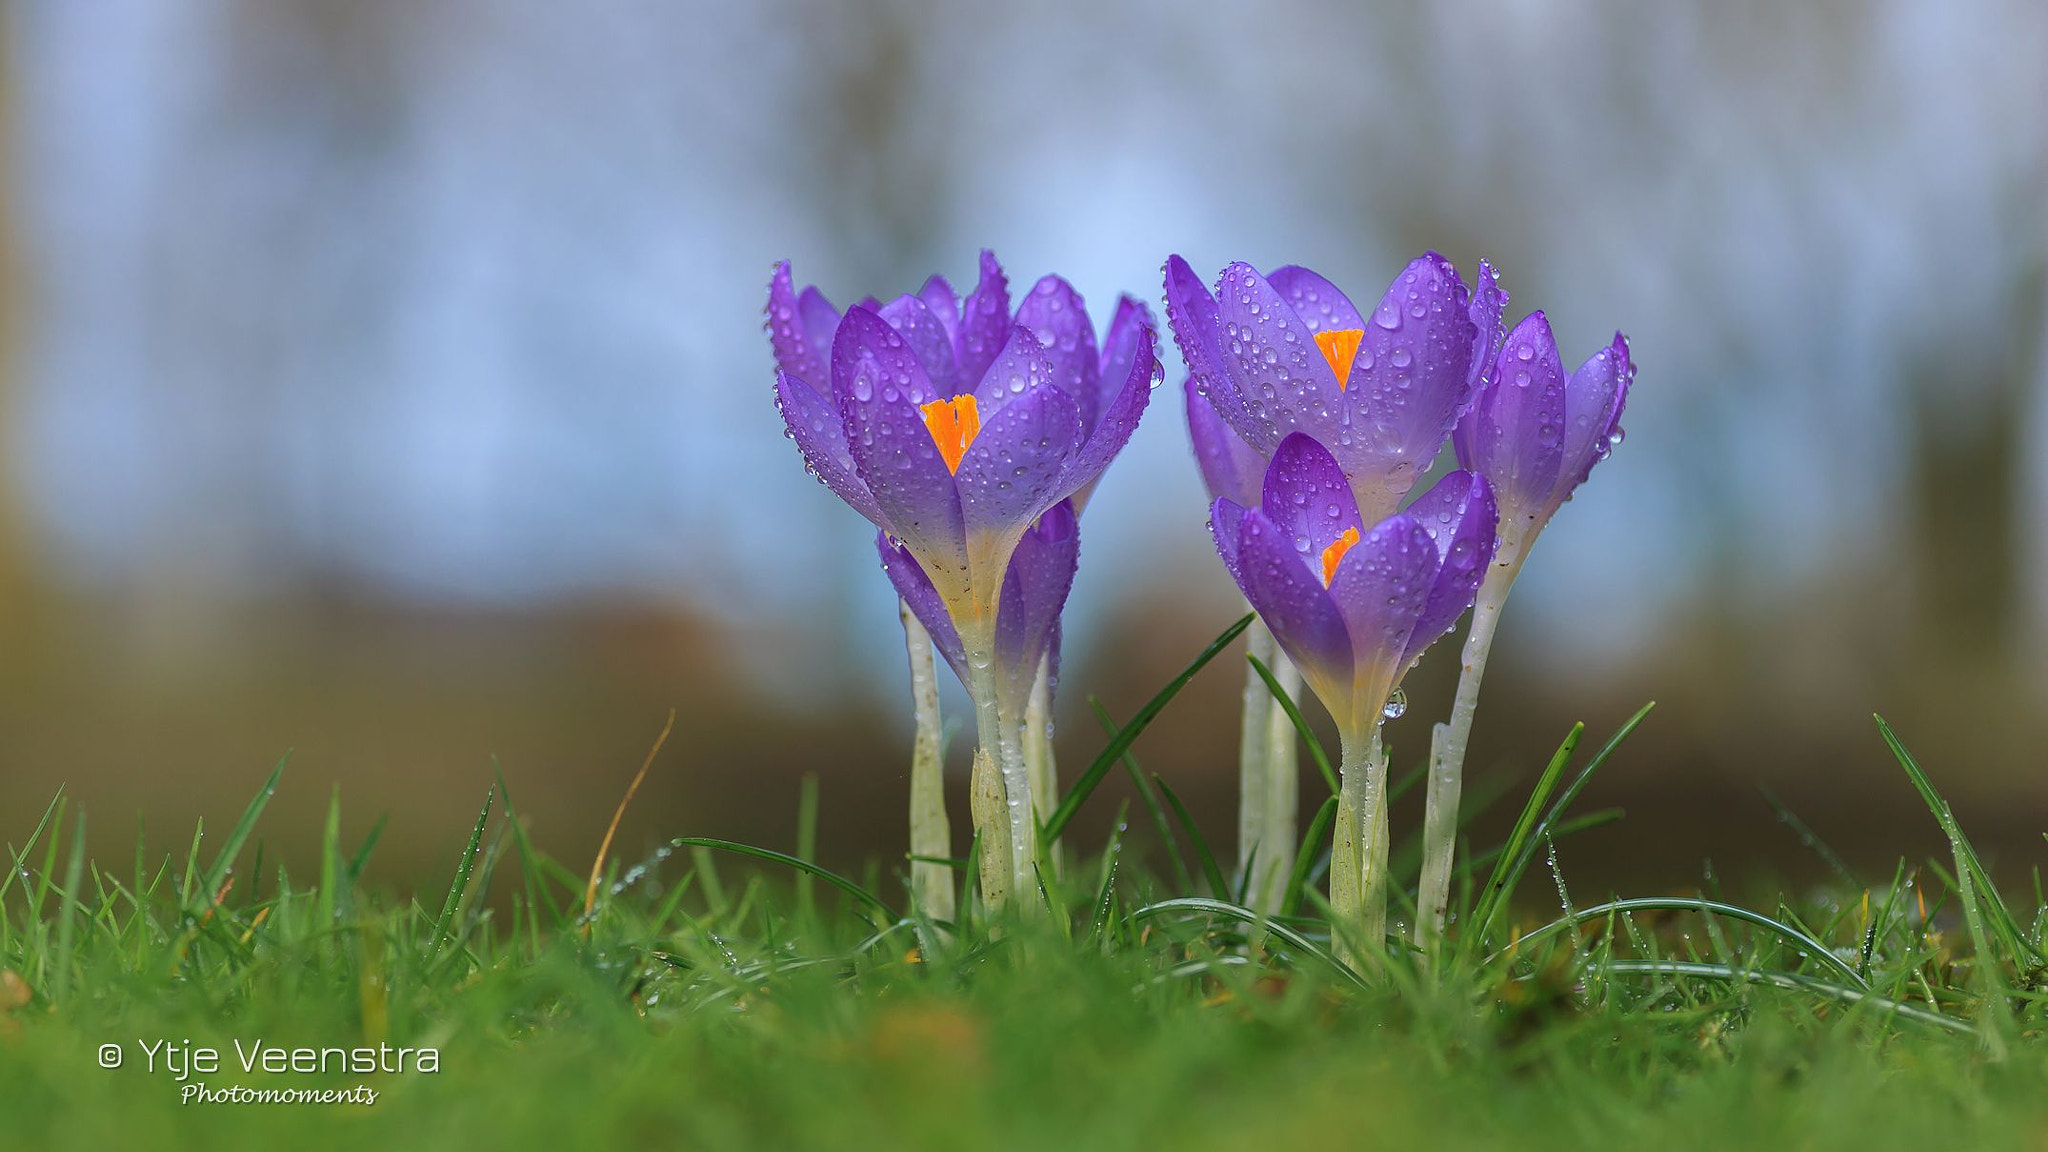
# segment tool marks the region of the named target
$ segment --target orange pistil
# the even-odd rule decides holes
[[[979,433],[981,426],[977,400],[972,393],[965,393],[950,399],[935,400],[921,405],[920,410],[926,425],[950,472],[956,473],[965,452]]]
[[[1342,391],[1347,385],[1349,374],[1364,333],[1362,329],[1340,329],[1314,332],[1313,337],[1331,368]]]
[[[1360,539],[1360,531],[1356,528],[1348,528],[1323,550],[1321,557],[1323,580],[1326,586],[1330,584],[1343,557]]]

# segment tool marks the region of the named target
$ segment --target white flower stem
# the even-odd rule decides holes
[[[1426,794],[1423,859],[1419,887],[1415,940],[1418,947],[1428,948],[1441,938],[1446,918],[1456,841],[1464,762],[1482,679],[1502,608],[1520,568],[1523,553],[1520,540],[1503,534],[1499,551],[1478,592],[1462,656],[1462,667],[1450,717],[1433,728]]]
[[[1389,842],[1386,815],[1386,761],[1381,743],[1379,719],[1374,717],[1366,733],[1348,732],[1342,737],[1341,784],[1330,871],[1333,937],[1340,959],[1360,970],[1375,970],[1384,947],[1386,915],[1386,879]]]
[[[1041,656],[1027,703],[1023,728],[1023,746],[1034,825],[1048,818],[1058,803],[1057,767],[1052,742],[1053,727],[1051,681],[1051,654],[1049,650]],[[1060,869],[1060,855],[1057,843],[1041,846],[1045,864],[1056,877]]]
[[[951,834],[944,793],[941,720],[934,650],[928,632],[908,607],[899,600],[899,608],[906,639],[915,722],[909,789],[910,851],[914,857],[948,858],[951,854]],[[956,912],[952,870],[942,864],[913,859],[910,870],[913,899],[924,915],[939,920],[952,920]]]
[[[1276,707],[1269,690],[1248,659],[1241,708],[1239,761],[1240,765],[1239,849],[1238,874],[1244,878],[1271,850],[1263,843],[1267,828],[1266,811],[1269,791],[1267,783],[1270,716]],[[1276,644],[1264,622],[1256,617],[1246,632],[1247,656],[1271,668]],[[1255,877],[1245,880],[1256,910],[1269,911],[1256,903],[1264,890]]]
[[[1020,724],[1012,717],[1005,717],[999,705],[993,658],[993,629],[987,629],[969,649],[970,689],[975,703],[980,750],[995,769],[993,780],[999,791],[999,810],[977,812],[976,823],[985,845],[983,873],[984,897],[991,909],[1003,908],[1005,895],[1013,899],[1026,915],[1038,907],[1035,856],[1036,829],[1033,824],[1029,775],[1024,759]],[[986,858],[991,845],[996,849],[996,862],[1003,875],[1001,889],[993,888]],[[992,608],[985,618],[994,619]]]

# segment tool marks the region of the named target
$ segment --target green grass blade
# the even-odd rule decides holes
[[[1040,840],[1049,844],[1057,840],[1093,791],[1142,732],[1200,670],[1216,657],[1249,626],[1255,617],[1249,613],[1227,628],[1178,675],[1134,715],[1079,777],[1044,825]]]
[[[1152,780],[1163,796],[1187,835],[1214,895],[1223,900],[1231,891],[1218,862],[1188,810],[1176,794],[1157,773],[1152,773]]]
[[[1292,929],[1241,906],[1221,901],[1196,897],[1185,897],[1156,902],[1135,910],[1126,917],[1126,924],[1135,925],[1149,919],[1177,912],[1203,913],[1223,917],[1263,931],[1270,937],[1284,941],[1290,948],[1321,963],[1354,987],[1362,989],[1369,987],[1361,976],[1329,952]]]
[[[453,920],[472,874],[496,793],[495,785],[487,795],[464,850],[458,861],[457,869],[439,914],[436,918],[430,946],[437,950],[452,936]]]
[[[1473,921],[1482,936],[1489,930],[1498,905],[1503,900],[1510,885],[1510,869],[1520,857],[1525,844],[1530,843],[1542,813],[1584,731],[1583,721],[1574,724],[1545,767],[1510,832],[1494,869],[1483,888]]]
[[[212,866],[207,872],[198,897],[209,904],[225,883],[236,858],[251,834],[260,816],[274,794],[290,756],[288,752],[276,764],[262,786],[246,807],[241,817],[232,828]],[[191,906],[188,892],[186,907],[188,914],[196,916],[205,910]]]
[[[1326,799],[1312,819],[1296,857],[1281,907],[1281,915],[1294,916],[1300,909],[1310,876],[1321,850],[1321,845],[1333,826],[1339,798],[1333,796]]]
[[[1785,989],[1817,992],[1851,1005],[1865,1004],[1883,1013],[1965,1034],[1973,1031],[1968,1022],[1871,992],[1865,987],[1843,987],[1795,973],[1768,971],[1707,963],[1680,961],[1613,961],[1604,966],[1604,971],[1614,974],[1648,973],[1706,978],[1728,982],[1747,982],[1765,984]]]
[[[678,837],[669,842],[674,846],[711,849],[733,853],[779,864],[816,877],[838,888],[863,904],[883,914],[885,924],[899,919],[887,903],[867,889],[847,878],[808,861],[772,850],[718,838],[704,837]]]
[[[1518,950],[1551,935],[1602,917],[1620,916],[1639,911],[1694,911],[1740,921],[1765,930],[1779,937],[1792,946],[1802,957],[1819,962],[1844,977],[1856,988],[1868,990],[1869,984],[1848,962],[1841,959],[1828,946],[1799,928],[1746,908],[1703,898],[1667,897],[1649,897],[1618,900],[1574,912],[1523,935],[1513,947]],[[1507,955],[1504,950],[1488,958],[1489,963]]]
[[[1195,886],[1193,877],[1187,867],[1169,819],[1154,790],[1134,755],[1127,751],[1118,759],[1129,776],[1159,835],[1180,890],[1191,891]],[[1114,737],[1118,728],[1111,716],[1095,697],[1091,696],[1088,700],[1107,736]]]

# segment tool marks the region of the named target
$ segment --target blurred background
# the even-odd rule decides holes
[[[1019,287],[1059,270],[1105,315],[1121,290],[1158,305],[1161,261],[1309,263],[1367,302],[1424,247],[1501,267],[1515,316],[1546,308],[1573,363],[1623,328],[1641,365],[1622,446],[1546,533],[1508,611],[1475,734],[1474,774],[1519,793],[1574,719],[1601,736],[1649,698],[1660,706],[1587,799],[1630,816],[1562,847],[1584,887],[1695,887],[1710,870],[1812,877],[1821,867],[1759,794],[1767,788],[1860,868],[1938,847],[1935,829],[1874,733],[1870,712],[1886,713],[2008,870],[2035,859],[2048,821],[2048,56],[2048,10],[2035,3],[1394,3],[1065,0],[995,9],[920,0],[552,4],[474,0],[12,0],[4,24],[0,432],[0,837],[20,842],[59,785],[90,811],[99,852],[129,853],[138,817],[161,849],[231,820],[278,756],[293,758],[264,830],[275,859],[311,869],[320,814],[338,786],[352,840],[388,813],[378,875],[394,886],[438,883],[499,768],[542,847],[584,861],[670,706],[679,728],[625,822],[626,854],[686,832],[791,845],[801,775],[820,777],[827,862],[899,858],[908,726],[900,632],[866,524],[806,477],[775,413],[761,307],[774,259],[841,302],[913,289],[932,270],[970,284],[977,248],[994,247]],[[1168,383],[1091,507],[1070,618],[1059,749],[1070,777],[1102,744],[1087,696],[1127,717],[1240,611],[1208,542],[1169,349]],[[1203,674],[1135,750],[1229,839],[1238,661]],[[1397,763],[1418,758],[1455,675],[1449,643],[1411,680],[1409,717],[1389,727]]]

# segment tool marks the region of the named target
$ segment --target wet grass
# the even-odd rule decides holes
[[[136,1147],[1061,1147],[1526,1146],[2038,1147],[2048,1135],[2041,892],[2020,904],[1976,855],[1928,776],[1880,721],[1903,775],[1870,785],[1918,788],[1952,850],[1867,879],[1839,866],[1829,889],[1793,900],[1575,893],[1554,864],[1557,841],[1615,816],[1573,810],[1585,782],[1617,758],[1648,708],[1594,749],[1573,729],[1536,781],[1508,840],[1466,851],[1453,938],[1429,956],[1388,941],[1384,963],[1361,973],[1336,962],[1316,889],[1326,847],[1312,835],[1296,854],[1290,915],[1264,921],[1241,909],[1203,833],[1130,749],[1186,676],[1113,734],[1048,825],[1057,834],[1113,770],[1138,780],[1139,810],[1122,812],[1105,844],[1065,844],[1066,866],[1044,884],[1048,911],[1025,920],[989,916],[968,898],[959,924],[932,923],[905,906],[900,864],[846,877],[805,861],[820,805],[809,792],[793,852],[682,836],[650,858],[571,866],[534,850],[516,797],[493,785],[475,823],[449,833],[456,856],[445,887],[402,901],[359,883],[379,836],[331,806],[315,877],[263,863],[255,831],[286,766],[275,769],[225,836],[202,832],[172,851],[138,842],[132,861],[87,860],[82,815],[61,798],[12,828],[0,890],[0,1146],[41,1149]],[[402,1070],[283,1071],[243,1070],[243,1053],[257,1044],[409,1052]],[[376,1091],[375,1104],[208,1102],[192,1089]],[[1165,868],[1141,868],[1125,838],[1136,829],[1173,848]],[[172,1057],[218,1049],[219,1069],[180,1075]],[[1226,646],[1229,632],[1190,666],[1190,677]],[[121,1068],[100,1068],[104,1044],[120,1047]]]

